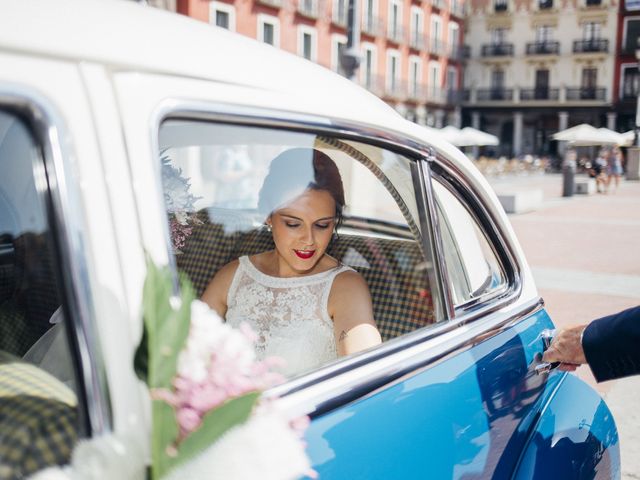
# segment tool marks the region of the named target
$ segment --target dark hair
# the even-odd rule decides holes
[[[323,191],[327,191],[335,201],[336,209],[336,229],[341,223],[345,202],[343,184],[338,168],[332,159],[326,154],[321,151],[310,148],[294,148],[282,152],[272,160],[266,177],[259,193],[258,210],[266,216],[309,189]]]

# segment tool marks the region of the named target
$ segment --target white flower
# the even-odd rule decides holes
[[[247,423],[235,427],[207,449],[190,461],[169,472],[165,480],[202,479],[249,480],[257,479],[264,480],[292,480],[311,473],[311,467],[302,442],[284,418],[275,412],[271,412],[252,417]]]

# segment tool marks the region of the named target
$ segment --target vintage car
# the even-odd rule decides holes
[[[285,148],[312,147],[328,154],[340,168],[347,199],[344,223],[329,253],[364,276],[371,292],[375,319],[384,341],[380,346],[293,375],[264,394],[279,397],[292,416],[306,414],[312,419],[306,432],[307,452],[321,479],[618,478],[620,473],[617,429],[609,409],[595,391],[576,377],[540,363],[552,325],[510,223],[488,183],[464,154],[425,128],[402,118],[390,106],[349,80],[311,62],[225,30],[133,2],[86,0],[4,0],[0,5],[0,421],[0,478],[20,478],[47,466],[67,463],[75,441],[108,433],[126,440],[133,478],[146,476],[150,439],[149,394],[134,372],[133,356],[142,334],[142,289],[149,257],[156,263],[187,274],[199,295],[219,268],[238,256],[271,248],[255,203],[270,160]],[[168,165],[194,201],[188,219],[196,219],[182,239],[172,237],[172,213],[164,200],[172,186],[162,173]]]

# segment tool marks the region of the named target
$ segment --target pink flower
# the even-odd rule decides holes
[[[201,421],[201,417],[199,413],[195,410],[187,407],[183,407],[178,409],[176,415],[177,420],[182,434],[186,436],[189,433],[195,430],[200,425]]]

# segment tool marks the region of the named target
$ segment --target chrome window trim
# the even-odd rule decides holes
[[[280,397],[288,403],[290,413],[316,416],[367,395],[377,389],[386,387],[397,378],[429,367],[446,357],[469,348],[477,336],[489,332],[496,333],[540,308],[543,301],[539,298],[533,299],[507,315],[497,311],[516,300],[521,288],[514,288],[509,295],[491,305],[482,305],[466,311],[461,315],[388,341],[378,347],[332,363],[288,381],[265,392],[264,397]],[[275,128],[286,128],[292,131],[326,134],[362,142],[399,152],[421,164],[420,160],[446,165],[448,170],[463,177],[452,162],[439,155],[435,156],[432,147],[369,126],[322,117],[278,110],[188,99],[168,98],[160,102],[150,117],[150,135],[152,155],[159,157],[159,130],[162,122],[168,119],[200,120],[220,123]],[[429,341],[493,313],[492,317],[443,342],[444,347],[435,349]],[[171,245],[169,227],[165,224],[163,228],[168,257],[175,272],[175,262],[170,253]],[[431,194],[431,185],[423,179],[423,194],[426,201]],[[161,186],[161,175],[159,163],[155,169],[157,186]],[[465,183],[483,209],[488,211],[475,191]],[[158,206],[163,204],[161,187],[158,191]],[[443,262],[441,250],[436,262]],[[437,230],[429,230],[431,235]]]
[[[87,420],[90,435],[101,435],[111,431],[112,421],[104,360],[101,354],[96,328],[95,305],[90,287],[86,256],[83,248],[86,244],[84,222],[80,210],[82,204],[79,185],[72,177],[69,161],[75,154],[71,141],[72,136],[61,115],[53,104],[39,92],[21,85],[2,82],[0,86],[0,107],[23,116],[32,129],[41,148],[48,185],[47,194],[51,208],[46,213],[52,234],[56,238],[60,256],[60,272],[66,288],[62,289],[64,300],[69,308],[65,313],[69,318],[80,360],[82,393],[85,397]]]
[[[463,205],[471,209],[470,213],[491,241],[491,245],[506,274],[507,283],[505,287],[485,294],[454,307],[456,317],[481,309],[491,301],[499,301],[505,304],[518,297],[522,289],[522,277],[521,268],[515,253],[510,245],[505,240],[505,233],[500,227],[495,217],[480,199],[478,194],[454,165],[439,157],[434,177],[442,182],[445,187],[449,186],[449,190]],[[471,202],[459,191],[461,187],[470,198]],[[438,172],[438,167],[444,171]]]

